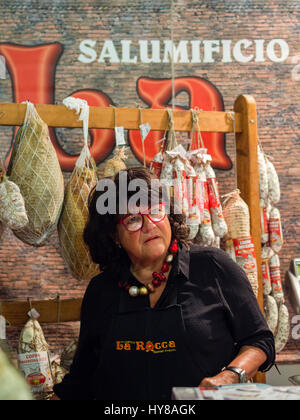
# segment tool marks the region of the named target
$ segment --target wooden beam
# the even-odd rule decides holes
[[[53,300],[45,300],[31,301],[31,307],[36,309],[41,316],[37,319],[41,323],[54,323],[58,322],[80,321],[80,312],[82,299],[71,299],[59,300],[55,299]],[[0,314],[3,315],[10,325],[24,325],[29,318],[27,314],[30,309],[30,305],[29,301],[1,301]]]
[[[126,129],[139,129],[139,124],[148,122],[153,130],[163,130],[167,129],[168,117],[167,111],[163,109],[141,109],[142,118],[140,118],[140,113],[138,108],[116,108],[114,112],[114,107],[94,107],[90,106],[89,128],[107,129],[111,129],[115,126],[122,126]],[[82,127],[82,122],[78,120],[78,116],[75,111],[69,110],[64,105],[36,105],[37,112],[46,124],[50,127]],[[199,125],[202,132],[234,132],[233,122],[228,113],[216,111],[199,111]],[[13,126],[19,126],[23,124],[26,111],[26,104],[10,103],[0,103],[0,125]],[[191,112],[186,110],[174,110],[174,126],[176,131],[191,131],[192,125],[192,121]],[[235,114],[236,132],[241,132],[241,115]]]

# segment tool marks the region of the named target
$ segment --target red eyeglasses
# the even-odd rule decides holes
[[[140,212],[136,214],[131,214],[127,215],[121,219],[120,219],[119,223],[123,225],[127,231],[131,232],[135,232],[143,228],[144,222],[144,216],[146,216],[151,222],[156,223],[160,222],[164,220],[166,216],[166,210],[165,203],[162,202],[157,205],[150,207],[143,213]]]

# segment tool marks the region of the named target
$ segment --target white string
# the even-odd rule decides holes
[[[84,167],[86,159],[89,159],[91,155],[88,146],[88,138],[89,116],[89,106],[86,100],[72,97],[68,97],[63,100],[63,103],[68,109],[75,110],[76,114],[80,114],[78,120],[83,122],[83,126],[84,146],[81,152],[79,157],[76,162],[76,167]]]
[[[171,39],[172,45],[171,64],[171,70],[172,90],[172,110],[174,110],[175,106],[175,77],[174,58],[174,24],[173,26],[174,20],[174,4],[173,0],[171,0]]]
[[[79,121],[83,121],[83,128],[84,142],[87,147],[88,143],[88,138],[89,116],[89,106],[86,100],[85,100],[78,98],[71,97],[67,97],[62,101],[63,103],[68,109],[75,110],[76,114],[80,114],[78,120]]]

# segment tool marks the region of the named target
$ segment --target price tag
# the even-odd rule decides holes
[[[6,322],[5,318],[1,315],[0,316],[0,339],[6,339]]]
[[[141,137],[142,135],[142,141],[144,142],[146,138],[151,130],[151,127],[149,123],[144,123],[146,124],[142,124],[138,127],[140,127]]]
[[[2,55],[0,55],[0,79],[1,79],[5,80],[6,78],[6,66],[5,57]]]
[[[126,145],[124,133],[124,127],[120,126],[119,127],[115,127],[115,131],[116,145],[119,146]]]
[[[27,314],[30,318],[35,319],[39,318],[40,315],[35,308],[32,308]]]

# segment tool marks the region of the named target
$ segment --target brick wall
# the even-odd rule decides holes
[[[300,18],[300,6],[298,0],[286,2],[279,0],[264,2],[258,0],[244,1],[227,0],[222,2],[177,0],[174,4],[174,40],[232,40],[232,47],[241,39],[256,40],[265,40],[265,46],[273,39],[284,39],[289,45],[289,57],[283,62],[274,62],[267,58],[262,62],[252,60],[247,63],[235,61],[224,63],[220,54],[213,63],[175,63],[175,77],[196,76],[206,78],[220,91],[223,98],[225,110],[232,110],[234,100],[240,94],[252,94],[257,102],[260,140],[266,153],[271,156],[280,178],[282,196],[278,206],[282,216],[285,244],[280,254],[283,277],[291,257],[299,256],[300,223],[298,219],[300,184],[300,171],[299,78],[297,71],[299,48]],[[2,21],[0,41],[30,46],[52,42],[60,42],[63,46],[63,52],[56,66],[54,101],[59,104],[67,96],[80,89],[97,89],[104,92],[117,107],[143,105],[138,97],[136,84],[139,77],[167,78],[171,76],[171,63],[134,64],[116,63],[94,61],[88,64],[78,61],[80,42],[85,39],[96,40],[95,48],[98,58],[105,39],[113,40],[118,54],[122,55],[120,40],[132,40],[134,55],[138,40],[171,40],[170,1],[91,1],[87,3],[78,1],[12,1],[0,4]],[[0,243],[0,299],[53,298],[58,294],[63,298],[81,297],[87,284],[76,281],[70,274],[60,254],[57,235],[53,235],[48,244],[41,248],[32,248],[17,240],[10,231],[6,231]],[[70,153],[77,154],[81,146],[81,130],[57,129],[56,133],[62,147]],[[226,171],[217,170],[217,174],[222,195],[235,187],[235,173],[234,168]],[[0,159],[5,157],[11,144],[13,129],[9,127],[0,127]],[[0,102],[13,102],[11,80],[9,76],[0,82]],[[78,324],[59,327],[65,331],[59,343],[60,347],[78,332]],[[226,135],[226,150],[234,164],[234,135]],[[285,352],[299,357],[298,342],[291,338]],[[44,326],[49,341],[56,347],[55,326]],[[177,104],[188,106],[188,96],[181,93],[176,100]],[[9,328],[8,332],[15,346],[19,328]],[[135,157],[131,156],[127,166],[140,164]],[[99,174],[103,172],[105,161],[98,164]],[[247,50],[247,56],[256,52],[252,47]],[[64,172],[65,181],[70,173]]]

